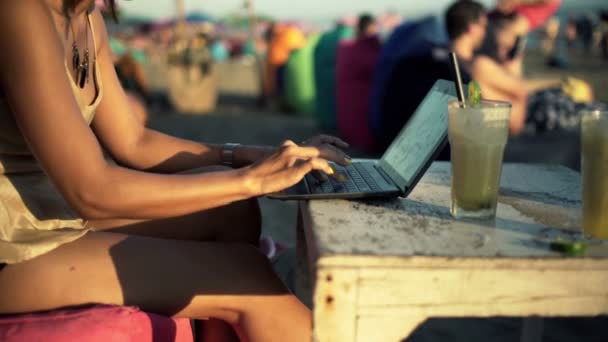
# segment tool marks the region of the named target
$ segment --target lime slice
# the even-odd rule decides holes
[[[479,104],[481,100],[481,89],[479,83],[474,80],[472,80],[468,85],[468,101],[469,105],[474,106]]]
[[[566,241],[559,239],[550,243],[550,248],[551,250],[559,252],[573,256],[580,256],[585,254],[586,248],[586,244],[581,241]]]

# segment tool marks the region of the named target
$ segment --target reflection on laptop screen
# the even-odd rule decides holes
[[[435,151],[443,141],[447,134],[448,124],[448,100],[456,98],[456,90],[453,82],[442,80],[438,80],[427,94],[412,116],[380,160],[380,165],[398,184],[399,188],[403,191],[411,186],[417,175],[429,159],[433,157]]]

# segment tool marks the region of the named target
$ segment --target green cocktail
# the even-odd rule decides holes
[[[448,104],[449,116],[449,129],[448,133],[451,149],[452,180],[451,197],[451,214],[457,218],[472,218],[489,219],[495,217],[504,150],[507,142],[509,122],[511,107],[510,103],[495,101],[482,101],[476,105],[463,107],[459,101],[452,101]]]
[[[581,125],[582,149],[583,215],[583,230],[585,234],[598,238],[604,239],[608,239],[608,111],[585,111],[581,113],[582,121]]]

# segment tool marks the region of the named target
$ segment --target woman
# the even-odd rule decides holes
[[[302,147],[288,141],[277,149],[206,145],[175,138],[147,129],[130,114],[130,107],[114,71],[107,33],[101,15],[90,0],[22,0],[0,2],[0,130],[0,262],[5,264],[0,273],[0,313],[23,313],[91,302],[138,306],[147,311],[194,319],[215,318],[231,324],[242,339],[249,341],[310,341],[311,313],[280,282],[256,247],[260,229],[259,209],[254,197],[286,189],[314,169],[333,174],[327,159],[345,164],[349,159],[332,145],[345,146],[342,141],[329,137],[311,138],[311,146]],[[223,161],[239,169],[210,169],[205,167],[219,164]]]
[[[489,28],[486,40],[479,53],[475,58],[472,67],[472,76],[480,83],[484,97],[512,102],[512,106],[510,127],[512,135],[517,135],[525,130],[533,132],[561,129],[578,129],[578,111],[593,100],[593,95],[590,87],[583,81],[571,78],[564,80],[560,78],[524,78],[523,71],[524,45],[527,25],[522,25],[520,16],[515,13],[494,12],[489,15]]]
[[[521,134],[525,127],[528,102],[528,96],[533,93],[544,89],[557,87],[561,87],[561,79],[524,79],[523,74],[523,63],[524,37],[527,32],[527,24],[522,24],[521,16],[514,12],[504,13],[496,11],[488,15],[488,31],[483,46],[473,60],[471,68],[471,76],[480,83],[484,98],[512,102],[510,129],[512,135]]]

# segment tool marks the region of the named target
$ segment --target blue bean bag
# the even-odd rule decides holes
[[[433,46],[447,44],[448,40],[447,34],[442,25],[436,17],[428,17],[418,21],[406,22],[397,27],[385,44],[380,54],[377,66],[374,74],[371,95],[371,104],[369,120],[371,129],[373,134],[378,141],[382,135],[383,100],[386,90],[386,86],[395,68],[402,59],[422,56],[429,53]],[[410,82],[417,82],[413,78]]]

